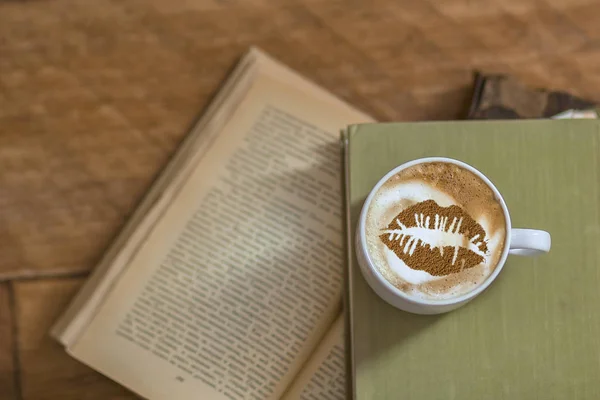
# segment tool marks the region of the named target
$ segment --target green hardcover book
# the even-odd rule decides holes
[[[514,120],[370,124],[351,126],[344,135],[348,262],[348,319],[350,338],[353,398],[358,400],[385,399],[419,400],[440,399],[600,399],[600,245],[600,120]],[[552,234],[552,248],[549,254],[535,258],[510,256],[498,279],[481,295],[460,309],[439,316],[420,316],[397,310],[380,299],[365,282],[356,264],[353,241],[357,220],[365,197],[380,178],[393,168],[407,161],[428,156],[446,156],[464,161],[486,174],[503,195],[510,210],[513,227],[535,227]]]

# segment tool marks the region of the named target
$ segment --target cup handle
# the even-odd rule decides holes
[[[549,233],[545,231],[532,229],[517,229],[511,229],[511,237],[509,253],[513,255],[530,256],[538,255],[549,252],[551,245],[551,237]]]

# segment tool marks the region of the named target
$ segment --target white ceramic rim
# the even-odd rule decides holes
[[[496,278],[503,268],[510,249],[511,227],[511,222],[509,213],[505,201],[496,187],[485,175],[470,165],[458,160],[444,157],[428,157],[410,161],[396,167],[390,171],[382,178],[377,183],[371,191],[363,204],[358,225],[361,249],[368,264],[368,268],[372,271],[374,277],[388,290],[397,296],[411,303],[422,305],[441,306],[446,305],[450,305],[467,301],[475,297],[485,290]],[[459,296],[443,300],[427,299],[420,299],[412,297],[401,291],[384,278],[374,264],[369,253],[365,235],[366,215],[373,197],[384,183],[391,177],[401,171],[412,166],[431,162],[439,162],[457,165],[475,174],[483,180],[493,191],[496,198],[501,205],[504,214],[506,226],[506,235],[502,254],[494,271],[483,283],[471,291]]]

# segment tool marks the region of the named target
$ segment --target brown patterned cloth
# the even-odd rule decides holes
[[[508,119],[531,118],[549,118],[561,112],[572,109],[581,110],[593,108],[598,106],[591,101],[574,96],[566,92],[535,89],[524,85],[514,78],[501,75],[485,75],[477,73],[475,77],[474,90],[470,108],[466,119]]]

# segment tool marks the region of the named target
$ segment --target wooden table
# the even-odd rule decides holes
[[[461,116],[469,100],[473,69],[511,74],[531,85],[564,90],[600,102],[600,4],[595,0],[506,0],[385,1],[271,0],[232,1],[206,0],[44,0],[34,1],[0,0],[0,399],[129,399],[135,396],[69,357],[47,334],[50,325],[71,298],[190,125],[209,100],[237,58],[250,44],[259,46],[298,71],[381,120],[453,119]]]

